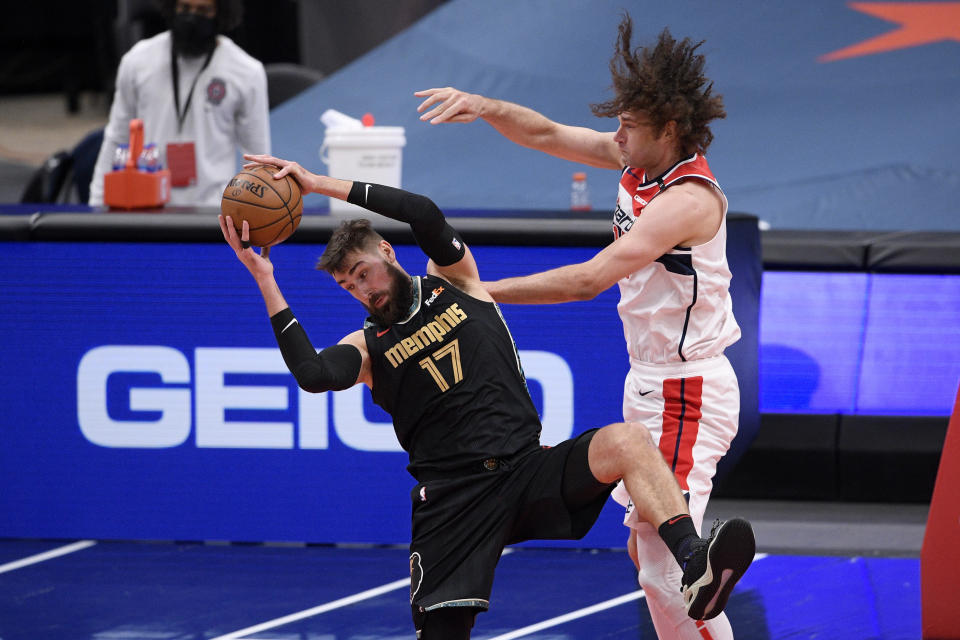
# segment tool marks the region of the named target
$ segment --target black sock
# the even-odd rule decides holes
[[[699,538],[689,514],[681,514],[669,519],[658,527],[658,533],[671,551],[680,566],[684,567],[684,561],[690,550],[691,543]]]

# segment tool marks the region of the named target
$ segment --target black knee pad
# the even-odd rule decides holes
[[[413,617],[417,632],[417,638],[421,640],[468,640],[477,614],[479,609],[472,607],[448,606],[439,608],[424,612],[418,606],[413,606]]]

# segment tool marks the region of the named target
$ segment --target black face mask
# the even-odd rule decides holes
[[[177,13],[174,17],[172,26],[173,42],[174,49],[180,54],[187,57],[196,57],[207,54],[212,50],[216,43],[217,27],[215,18],[201,16],[191,13]]]

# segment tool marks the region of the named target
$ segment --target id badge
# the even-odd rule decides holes
[[[168,165],[171,175],[171,187],[188,187],[196,184],[197,176],[195,146],[193,142],[186,142],[182,143],[168,143],[166,155]]]

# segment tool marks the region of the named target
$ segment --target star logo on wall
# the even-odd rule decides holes
[[[819,58],[819,62],[829,62],[849,58],[863,56],[949,40],[960,42],[960,2],[855,2],[848,5],[853,9],[892,22],[900,24],[898,28],[867,40],[824,55]]]

